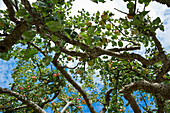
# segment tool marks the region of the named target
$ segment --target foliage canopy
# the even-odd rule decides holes
[[[84,112],[82,106],[88,106],[90,113],[96,113],[95,109],[92,103],[100,103],[102,107],[100,113],[110,112],[117,113],[126,111],[125,106],[130,105],[135,113],[140,113],[142,110],[149,113],[156,111],[162,113],[170,111],[170,106],[169,102],[170,96],[170,78],[169,74],[170,68],[170,54],[165,51],[157,37],[156,32],[157,29],[164,31],[164,27],[159,17],[153,20],[149,16],[149,11],[144,10],[136,11],[136,4],[143,4],[146,8],[152,0],[123,0],[127,3],[128,13],[115,8],[118,12],[126,14],[124,18],[115,19],[113,13],[109,11],[99,12],[99,11],[92,15],[83,9],[77,12],[80,14],[75,16],[70,16],[73,0],[38,0],[32,4],[27,0],[2,0],[7,7],[7,10],[0,10],[0,37],[0,58],[7,61],[12,58],[17,59],[17,65],[13,70],[12,78],[15,82],[10,84],[10,89],[0,87],[0,110],[6,113],[10,112],[17,113],[29,112],[44,113],[46,109],[50,107],[55,113],[74,112]],[[145,55],[143,56],[136,51],[141,49],[141,45],[145,47]],[[96,3],[100,2],[104,3],[104,0],[91,0]],[[129,103],[125,105],[123,98]],[[151,109],[154,104],[156,109]],[[145,105],[140,104],[143,102]],[[163,3],[168,5],[168,3]]]

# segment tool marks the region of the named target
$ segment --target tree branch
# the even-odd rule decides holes
[[[127,47],[125,48],[119,48],[107,49],[110,51],[116,52],[127,51],[136,50],[140,50],[140,47]]]
[[[14,22],[15,23],[17,23],[18,20],[15,18],[15,13],[14,9],[10,0],[3,0],[3,1],[7,7],[8,8],[9,16],[10,20]]]
[[[21,22],[18,24],[17,25],[13,30],[8,36],[6,36],[4,40],[0,41],[0,53],[4,53],[8,51],[10,47],[11,48],[15,43],[16,45],[17,41],[19,41],[24,31],[26,31],[28,28],[27,24],[24,20],[24,22]]]
[[[127,101],[128,99],[128,103],[129,102],[132,109],[133,109],[134,113],[141,113],[141,111],[135,100],[135,98],[129,93],[124,93],[124,97]]]
[[[74,105],[72,102],[67,102],[67,103],[61,111],[60,113],[64,113],[69,106]]]
[[[146,90],[148,93],[159,94],[165,99],[170,99],[170,93],[167,92],[170,91],[170,84],[166,84],[154,83],[149,82],[145,80],[139,80],[139,81],[131,83],[132,84],[126,85],[118,92],[123,93],[132,93],[134,91],[142,89]]]
[[[32,8],[28,0],[21,0],[21,2],[25,7],[25,8],[29,13],[33,18],[35,14],[33,13]]]
[[[62,76],[63,74],[65,78],[78,90],[85,100],[87,104],[89,109],[90,109],[91,113],[96,113],[96,112],[93,107],[91,103],[90,102],[89,97],[88,99],[87,95],[82,89],[72,78],[67,72],[59,63],[59,62],[55,60],[57,58],[54,57],[54,60],[52,62],[57,69],[62,73]]]
[[[27,105],[21,105],[23,106],[19,106],[14,108],[7,109],[5,110],[9,112],[10,111],[20,110],[20,109],[28,107]]]
[[[158,99],[157,101],[160,101],[160,98],[162,98],[166,100],[166,99],[170,99],[170,84],[153,83],[151,83],[145,80],[139,80],[139,81],[132,83],[128,85],[126,85],[118,92],[123,93],[125,94],[123,95],[127,96],[124,98],[132,98],[129,94],[133,92],[134,91],[142,89],[149,93],[151,93],[155,94]],[[158,111],[160,110],[161,112],[159,113],[162,113],[163,106],[162,105],[158,105],[159,109],[158,107]],[[128,101],[129,101],[130,104],[134,104],[134,102],[132,102],[130,103],[129,99]],[[138,106],[134,105],[134,108],[131,109],[134,109]],[[132,105],[131,107],[133,107]]]
[[[16,97],[17,98],[25,104],[32,108],[36,113],[46,113],[44,110],[35,103],[32,101],[27,99],[23,96],[21,95],[17,92],[10,90],[6,88],[1,88],[0,86],[0,94],[4,93],[9,94],[12,96]]]
[[[106,106],[109,106],[110,97],[110,93],[115,89],[113,88],[112,88],[108,90],[105,95],[105,102],[107,103],[105,103],[103,108],[102,109],[99,113],[105,113],[107,111]]]
[[[80,46],[88,52],[89,52],[90,58],[97,58],[99,56],[103,55],[107,55],[120,58],[125,59],[137,59],[139,61],[146,67],[162,60],[162,57],[160,56],[159,55],[151,59],[147,60],[145,58],[138,54],[134,53],[116,53],[112,51],[108,50],[105,50],[98,47],[95,47],[92,49],[87,45],[78,41],[78,40],[69,39],[68,37],[63,34],[59,32],[55,32],[54,34],[61,39],[67,42],[68,43],[69,43],[76,46]],[[85,54],[84,57],[86,57]]]
[[[59,91],[56,93],[55,94],[53,97],[54,98],[49,99],[46,101],[42,103],[41,102],[41,106],[40,104],[41,108],[43,108],[45,104],[46,104],[52,101],[59,95]]]

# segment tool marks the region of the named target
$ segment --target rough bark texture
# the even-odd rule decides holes
[[[162,101],[162,98],[166,100],[166,99],[170,99],[170,93],[167,92],[170,92],[170,84],[166,84],[154,83],[149,82],[145,80],[139,80],[139,81],[132,83],[128,85],[126,85],[118,92],[123,93],[124,93],[125,100],[126,98],[129,102],[131,106],[135,113],[138,113],[139,111],[138,107],[136,106],[138,106],[135,100],[131,97],[134,97],[129,94],[132,93],[134,91],[143,89],[144,90],[149,93],[151,93],[155,95],[157,100],[158,108],[158,113],[163,113],[164,111],[164,101]]]
[[[24,31],[25,31],[29,28],[28,27],[26,22],[20,22],[8,36],[6,36],[4,40],[0,41],[0,53],[3,53],[8,51],[9,49],[10,48],[20,40]]]

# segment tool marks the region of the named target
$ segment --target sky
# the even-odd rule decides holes
[[[111,11],[116,14],[115,15],[116,18],[123,17],[127,16],[113,9],[116,8],[125,12],[129,12],[128,11],[126,7],[126,3],[123,2],[123,0],[112,0],[114,1],[107,0],[107,2],[103,4],[104,3],[100,3],[98,4],[94,3],[89,0],[75,0],[75,2],[73,2],[73,6],[71,15],[76,15],[78,14],[77,11],[82,9],[83,7],[85,10],[90,12],[90,14],[96,13],[98,11],[102,12],[107,10]],[[157,34],[158,38],[165,49],[169,54],[170,52],[170,37],[169,39],[170,33],[170,8],[168,9],[169,8],[165,5],[162,5],[156,2],[152,2],[146,9],[146,10],[150,10],[149,16],[150,15],[154,20],[156,17],[160,17],[163,22],[165,27],[165,31],[163,32],[159,30],[158,29]],[[12,69],[15,68],[16,64],[16,60],[12,59],[8,60],[10,61],[5,61],[0,59],[0,86],[4,88],[8,88],[9,86],[8,84],[14,81],[11,78]],[[5,7],[2,0],[0,0],[0,10],[5,9]],[[143,8],[140,4],[136,7],[140,10]],[[97,103],[95,106],[96,108],[94,109],[98,109],[98,107],[100,107]],[[140,51],[142,55],[144,53],[143,49]],[[36,1],[34,0],[28,0],[31,1]],[[49,111],[48,113],[50,113]]]

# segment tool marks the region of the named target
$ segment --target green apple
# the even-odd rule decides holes
[[[104,43],[108,43],[107,38],[103,38],[102,41]]]
[[[137,28],[134,28],[131,32],[131,33],[136,35],[140,33],[139,32]]]
[[[106,14],[102,14],[101,16],[102,20],[105,20],[103,21],[107,20],[107,15]]]
[[[107,24],[106,27],[107,30],[111,30],[111,24]]]
[[[83,61],[83,57],[82,59],[80,56],[79,61]]]
[[[88,64],[89,66],[93,66],[94,65],[94,61],[90,60],[89,59]]]
[[[84,28],[83,26],[81,29],[81,32],[85,32],[86,30],[85,26]]]
[[[97,45],[100,47],[102,47],[102,43],[100,41]]]
[[[8,107],[11,105],[8,101],[7,106]]]
[[[100,20],[99,23],[99,25],[104,26],[105,24],[106,23],[102,20]]]
[[[3,108],[5,107],[1,104],[0,105],[0,109]]]

